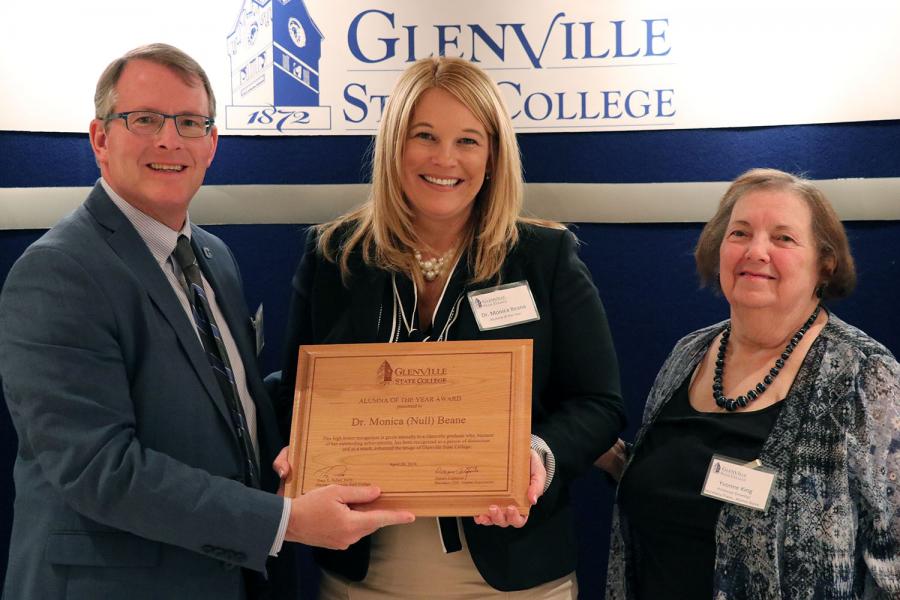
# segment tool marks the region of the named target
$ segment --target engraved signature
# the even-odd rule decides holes
[[[463,475],[463,478],[468,478],[468,475],[474,473],[478,473],[479,469],[477,465],[438,465],[435,469],[435,475]]]
[[[318,481],[335,482],[345,481],[346,479],[347,465],[336,465],[324,467],[316,471],[315,476]]]

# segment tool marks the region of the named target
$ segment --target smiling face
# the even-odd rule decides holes
[[[136,208],[176,231],[183,225],[189,202],[202,184],[206,170],[212,161],[217,143],[217,133],[214,126],[209,135],[199,138],[185,138],[179,135],[172,119],[167,119],[162,129],[155,135],[138,135],[127,130],[123,119],[114,119],[106,123],[96,119],[91,123],[90,134],[92,146],[103,177],[116,193]],[[194,86],[186,84],[180,75],[169,67],[145,60],[132,60],[126,64],[116,85],[116,103],[113,113],[146,110],[169,114],[209,115],[209,100],[199,79]]]
[[[421,95],[413,112],[401,159],[401,184],[404,195],[414,213],[416,222],[461,229],[469,218],[476,196],[483,184],[490,154],[490,138],[485,128],[472,112],[450,94],[439,88],[430,88]]]
[[[819,260],[812,225],[811,211],[804,200],[792,192],[775,189],[763,189],[747,193],[735,203],[719,252],[720,283],[722,290],[732,307],[757,308],[774,308],[787,312],[814,304],[814,291],[819,281]]]

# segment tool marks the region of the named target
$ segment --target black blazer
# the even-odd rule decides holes
[[[479,572],[492,587],[506,591],[525,589],[562,577],[575,569],[577,548],[569,506],[569,482],[587,470],[594,460],[614,442],[625,421],[615,353],[603,308],[587,268],[577,256],[575,237],[568,231],[523,224],[519,226],[520,241],[507,258],[499,276],[492,281],[470,285],[465,271],[455,276],[461,291],[491,287],[501,283],[528,281],[541,318],[537,321],[481,332],[465,298],[460,313],[448,336],[452,340],[532,338],[533,342],[532,432],[548,443],[556,459],[556,473],[548,490],[532,509],[527,525],[520,529],[478,526],[470,517],[462,519],[467,542]],[[344,288],[338,267],[315,252],[316,238],[312,230],[295,276],[278,409],[283,429],[289,428],[298,349],[301,344],[387,342],[377,338],[379,313],[390,314],[391,309],[381,306],[391,274],[363,264],[358,254],[350,257],[352,277]],[[369,544],[366,538],[345,552],[317,551],[319,564],[352,580],[364,579],[368,566]],[[453,302],[457,296],[448,289],[443,302]]]

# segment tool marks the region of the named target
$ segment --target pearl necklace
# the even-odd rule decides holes
[[[818,317],[822,305],[817,305],[816,309],[794,336],[790,340],[782,353],[762,381],[748,391],[745,395],[741,395],[734,399],[726,398],[723,393],[723,379],[725,364],[725,355],[731,331],[731,323],[728,324],[722,334],[715,364],[715,373],[712,386],[712,392],[717,406],[731,412],[743,408],[763,394],[772,383],[802,338]]]
[[[456,248],[451,248],[441,256],[433,259],[423,260],[420,250],[415,250],[413,254],[416,261],[426,281],[430,282],[436,279],[441,275],[446,264],[454,254]]]

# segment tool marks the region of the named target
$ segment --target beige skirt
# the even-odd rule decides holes
[[[464,534],[460,531],[463,549],[450,554],[443,551],[437,519],[424,517],[408,525],[399,525],[384,528],[372,535],[369,569],[366,578],[361,582],[352,582],[331,572],[323,571],[319,600],[476,600],[497,598],[521,600],[577,600],[577,584],[574,573],[531,589],[513,592],[498,591],[487,584],[476,569],[467,546]]]

